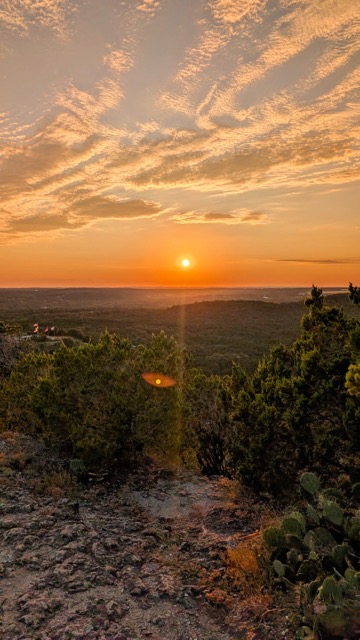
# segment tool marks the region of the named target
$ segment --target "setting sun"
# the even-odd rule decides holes
[[[189,267],[190,265],[190,261],[188,259],[184,259],[181,261],[181,265],[184,267]]]

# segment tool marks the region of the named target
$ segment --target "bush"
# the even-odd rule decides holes
[[[7,427],[39,435],[47,442],[55,445],[71,457],[82,461],[88,470],[100,470],[132,461],[143,452],[154,451],[164,452],[169,457],[178,454],[182,440],[181,406],[182,398],[181,383],[185,356],[174,340],[162,334],[153,337],[149,347],[140,346],[136,347],[131,342],[104,333],[96,344],[81,345],[74,350],[64,345],[51,354],[34,353],[21,359],[13,371],[7,383],[4,416]],[[155,388],[146,384],[140,375],[145,372],[161,370],[175,378],[178,384],[172,388]]]
[[[231,382],[229,377],[207,376],[200,371],[193,369],[187,377],[184,393],[184,415],[187,428],[187,437],[195,450],[200,467],[206,475],[231,475],[230,458],[230,443],[233,431],[231,423],[232,397]]]

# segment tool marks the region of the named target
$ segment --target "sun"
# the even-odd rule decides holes
[[[181,265],[186,268],[190,266],[190,260],[186,258],[184,258],[183,260],[182,258]]]

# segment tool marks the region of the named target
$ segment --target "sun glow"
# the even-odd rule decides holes
[[[182,258],[181,265],[186,268],[190,266],[190,262],[189,259],[185,258],[183,260]]]

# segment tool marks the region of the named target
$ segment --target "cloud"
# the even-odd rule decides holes
[[[32,28],[41,26],[52,31],[59,37],[66,37],[68,33],[71,17],[78,9],[77,4],[70,0],[2,0],[0,7],[0,24],[3,28],[14,31],[23,36],[27,36]]]
[[[166,211],[157,203],[139,199],[131,199],[121,200],[114,198],[98,196],[93,197],[84,198],[67,207],[63,214],[35,214],[13,219],[7,211],[0,211],[0,219],[6,220],[1,232],[12,238],[17,234],[35,234],[65,230],[73,230],[82,228],[100,220],[108,219],[119,220],[128,220],[142,218],[153,218]]]
[[[133,61],[131,57],[128,53],[123,50],[119,50],[113,49],[109,53],[105,55],[103,60],[105,65],[111,69],[118,72],[122,72],[129,71],[133,65]]]
[[[254,224],[263,223],[266,218],[266,216],[263,212],[253,211],[243,216],[242,220],[245,222],[253,223]]]
[[[263,0],[244,0],[240,1],[228,0],[212,0],[209,5],[215,19],[224,23],[234,24],[241,21],[244,17],[252,14],[258,11],[264,7],[267,1]]]
[[[357,18],[358,14],[358,0],[347,0],[341,6],[340,12],[338,0],[304,0],[299,3],[288,0],[283,3],[286,12],[273,21],[267,38],[261,43],[255,41],[254,47],[257,54],[249,60],[247,52],[243,52],[243,58],[222,89],[213,105],[213,116],[226,105],[228,109],[234,109],[236,99],[246,87],[264,79],[270,71],[287,64],[309,48],[311,44],[322,39],[325,44],[328,40],[334,49],[334,42],[338,43],[340,49],[347,40],[351,40],[351,51],[356,54],[359,34]],[[267,32],[269,27],[264,24]]]
[[[86,91],[80,89],[72,83],[69,84],[65,91],[59,92],[55,95],[56,104],[63,110],[74,115],[82,126],[81,130],[77,125],[77,131],[83,131],[83,125],[87,126],[89,132],[93,134],[95,130],[100,131],[102,127],[99,118],[109,110],[116,108],[123,98],[123,92],[121,87],[117,81],[106,76],[102,81],[97,84],[93,93]]]
[[[5,145],[0,163],[0,196],[4,207],[13,220],[20,220],[19,225],[31,225],[57,229],[73,229],[92,219],[92,211],[98,217],[121,217],[128,219],[160,213],[160,209],[135,205],[148,200],[133,198],[132,212],[123,205],[125,188],[140,193],[148,189],[191,188],[207,192],[235,192],[283,184],[293,185],[345,183],[359,178],[356,144],[351,132],[344,133],[336,127],[333,131],[305,130],[295,136],[293,132],[281,131],[269,138],[261,137],[240,144],[243,128],[215,127],[210,130],[164,129],[155,121],[140,123],[137,131],[130,135],[128,130],[107,126],[103,115],[119,103],[121,92],[116,82],[104,81],[97,85],[95,96],[71,84],[62,94],[56,94],[58,114],[52,118],[44,118],[31,135],[27,129],[21,133],[21,144]],[[241,211],[217,213],[190,213],[171,219],[178,223],[192,223],[255,224],[267,221],[262,213]],[[113,190],[123,195],[103,197]],[[47,215],[61,215],[62,227],[57,219]],[[75,206],[71,218],[69,211],[69,205]]]
[[[201,213],[192,211],[176,214],[170,219],[179,224],[204,224],[208,223],[237,224],[250,224],[254,225],[268,223],[268,218],[266,214],[261,212],[255,212],[251,211],[245,212],[239,212],[223,213],[213,212]]]
[[[80,224],[71,223],[67,217],[59,214],[55,214],[53,215],[32,215],[11,221],[7,228],[7,230],[10,234],[14,232],[21,233],[30,233],[45,232],[64,229],[67,228],[78,228]]]
[[[156,11],[160,8],[160,2],[156,0],[142,0],[144,1],[138,4],[137,3],[136,10],[144,12],[149,14],[152,16],[154,15]]]
[[[230,186],[263,186],[281,182],[283,177],[279,170],[286,171],[288,178],[297,176],[305,170],[311,169],[313,180],[315,168],[324,166],[333,163],[343,162],[345,158],[355,158],[357,153],[354,148],[352,139],[338,136],[333,139],[330,133],[326,135],[313,131],[289,141],[281,135],[265,141],[256,142],[251,145],[239,146],[237,151],[230,153],[221,153],[217,132],[210,132],[205,135],[195,134],[186,140],[177,139],[163,140],[148,146],[140,146],[136,153],[141,154],[142,162],[137,167],[134,163],[127,179],[129,184],[139,188],[159,187],[192,186],[202,190],[209,191]],[[224,133],[226,137],[232,135]]]
[[[211,20],[204,19],[202,22],[202,29],[197,41],[193,47],[189,47],[186,53],[184,62],[174,78],[174,83],[180,83],[192,92],[194,88],[194,79],[201,81],[200,75],[210,64],[213,60],[215,56],[225,50],[236,34],[235,23],[241,31],[239,24],[245,17],[255,15],[266,4],[266,0],[245,0],[235,2],[232,0],[211,0],[208,4],[208,10],[211,14]]]
[[[131,199],[121,200],[114,197],[93,196],[88,198],[83,198],[78,201],[73,203],[70,209],[71,213],[76,219],[81,218],[86,219],[87,221],[107,218],[122,219],[131,219],[157,216],[163,212],[162,208],[159,203],[138,199]]]
[[[353,258],[355,259],[347,258],[342,259],[278,259],[273,262],[297,263],[314,264],[334,265],[341,264],[352,264],[360,262],[360,258]]]

